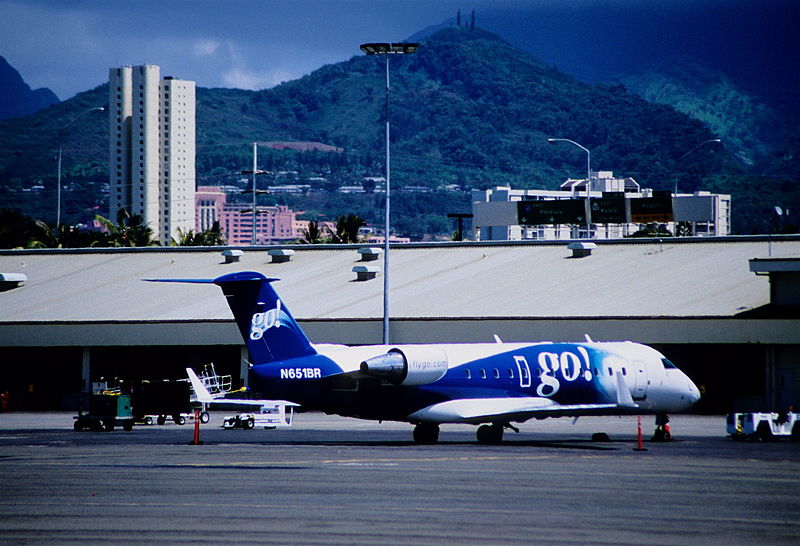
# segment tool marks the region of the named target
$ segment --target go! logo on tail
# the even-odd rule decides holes
[[[249,334],[250,339],[255,341],[261,339],[266,331],[273,327],[277,328],[281,326],[280,318],[281,308],[281,300],[277,298],[276,307],[267,311],[253,314],[251,321],[250,336]]]

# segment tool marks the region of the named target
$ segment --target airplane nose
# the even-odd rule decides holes
[[[689,399],[692,404],[696,403],[701,397],[700,391],[694,383],[689,379]]]

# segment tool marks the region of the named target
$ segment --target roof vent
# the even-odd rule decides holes
[[[378,259],[382,252],[382,249],[374,247],[365,247],[361,248],[357,251],[361,256],[361,261],[373,261]]]
[[[221,254],[225,259],[225,263],[227,264],[239,262],[240,258],[244,254],[243,251],[236,249],[227,249],[223,251],[222,250]]]
[[[596,248],[596,244],[589,242],[573,242],[568,244],[568,249],[573,251],[572,258],[580,258],[585,257],[591,255],[592,250]]]
[[[368,265],[356,265],[351,270],[357,274],[356,281],[366,281],[375,278],[380,269],[378,266]]]
[[[271,263],[282,263],[290,261],[295,252],[290,249],[271,249],[267,252],[272,258]]]
[[[0,273],[0,291],[4,291],[16,288],[27,281],[27,277],[25,274],[17,273]]]

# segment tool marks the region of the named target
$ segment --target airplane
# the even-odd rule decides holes
[[[477,425],[477,441],[482,444],[499,444],[506,428],[520,432],[513,424],[529,420],[566,416],[667,414],[687,409],[701,397],[696,385],[662,354],[649,346],[631,342],[594,342],[587,336],[586,342],[566,343],[539,342],[525,343],[504,343],[495,335],[495,343],[414,344],[355,346],[311,343],[271,285],[280,279],[269,278],[258,272],[246,271],[223,275],[215,279],[146,279],[151,281],[213,283],[222,289],[251,357],[250,384],[255,390],[300,404],[305,408],[348,417],[413,423],[413,440],[420,444],[436,444],[441,424],[462,423]]]

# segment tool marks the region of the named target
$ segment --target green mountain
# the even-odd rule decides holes
[[[591,150],[592,168],[634,177],[645,187],[670,190],[678,179],[682,191],[706,188],[713,181],[716,189],[749,188],[754,183],[726,147],[706,147],[681,160],[686,151],[716,135],[706,125],[670,107],[651,103],[617,85],[589,85],[573,79],[486,31],[452,27],[425,38],[417,54],[391,57],[391,93],[392,179],[395,190],[411,184],[436,189],[447,183],[466,189],[508,184],[520,188],[557,188],[564,178],[584,176],[586,155],[569,144],[549,145],[547,138],[570,138]],[[346,195],[330,192],[339,186],[359,183],[363,177],[383,175],[385,76],[382,58],[360,56],[324,67],[304,77],[261,92],[198,88],[197,93],[197,184],[237,184],[242,177],[238,172],[252,166],[252,141],[316,141],[343,148],[343,153],[259,148],[259,168],[289,173],[266,183],[306,182],[325,192],[299,196],[264,195],[264,203],[281,202],[318,219],[353,212],[376,224],[380,222],[382,206],[379,194]],[[0,122],[0,202],[52,222],[58,129],[86,109],[106,103],[107,87],[101,86],[35,114]],[[106,119],[89,115],[64,134],[64,217],[70,222],[85,221],[93,210],[105,213],[106,164],[108,152]],[[453,229],[445,214],[470,210],[466,192],[438,192],[421,195],[399,191],[395,196],[393,222],[399,232],[419,239],[426,233],[446,233]],[[769,228],[734,201],[735,230],[748,231]]]
[[[743,90],[724,74],[697,59],[689,57],[679,57],[657,66],[651,67],[637,74],[620,78],[621,82],[631,91],[651,102],[668,105],[708,126],[745,165],[752,166],[763,161],[775,148],[785,141],[788,134],[796,124],[763,102]]]

